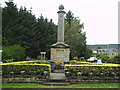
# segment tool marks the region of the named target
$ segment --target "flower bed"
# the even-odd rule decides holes
[[[15,63],[6,63],[0,64],[1,66],[2,64],[2,74],[3,82],[7,80],[9,81],[13,81],[13,83],[16,78],[20,80],[17,81],[21,82],[20,81],[26,78],[27,81],[29,77],[29,79],[30,79],[34,78],[33,82],[34,81],[42,79],[47,79],[49,77],[51,70],[51,66],[48,64],[31,64],[33,63],[29,64],[16,62],[17,63],[13,62]]]
[[[87,64],[73,65],[66,64],[64,68],[66,77],[68,77],[69,81],[70,79],[83,80],[116,80],[120,79],[118,78],[120,74],[119,70],[120,66],[120,65],[116,64],[102,64],[91,63]]]

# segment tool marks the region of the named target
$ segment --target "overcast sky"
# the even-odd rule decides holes
[[[28,8],[26,9],[30,9],[31,6],[32,8],[32,13],[36,15],[36,17],[40,16],[41,14],[49,19],[53,19],[53,21],[56,25],[58,21],[58,17],[57,13],[59,5],[63,4],[66,12],[68,12],[68,10],[71,10],[74,14],[75,17],[79,17],[82,23],[84,23],[85,28],[84,29],[83,31],[87,32],[86,33],[87,40],[87,44],[117,44],[118,42],[118,1],[120,1],[120,0],[13,0],[17,5],[17,7],[24,6]],[[9,1],[7,0],[3,0],[1,1],[0,1],[2,4],[2,6],[6,6],[5,5],[4,1]]]

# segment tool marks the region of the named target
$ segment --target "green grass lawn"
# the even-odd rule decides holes
[[[46,86],[34,83],[3,83],[2,86],[2,88],[118,88],[119,84],[118,86],[118,83],[111,83],[107,84],[109,83],[103,84],[77,84],[66,86]]]

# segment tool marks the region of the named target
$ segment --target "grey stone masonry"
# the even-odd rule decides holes
[[[70,49],[69,45],[64,43],[64,13],[65,15],[64,6],[62,5],[59,6],[59,11],[57,12],[58,14],[58,28],[57,39],[57,43],[56,43],[52,45],[51,46],[51,60],[55,62],[55,61],[59,61],[68,62],[69,60],[70,53]]]
[[[57,38],[57,42],[64,42],[64,17],[65,11],[63,11],[64,7],[65,6],[61,5],[59,7],[59,11],[57,12],[58,14],[58,31]]]

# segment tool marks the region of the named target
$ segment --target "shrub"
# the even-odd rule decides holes
[[[13,59],[8,59],[4,60],[4,62],[9,63],[9,62],[13,62],[15,60]]]
[[[98,53],[97,58],[99,58],[103,61],[101,62],[111,62],[109,60],[109,56],[106,54],[99,54]]]
[[[44,60],[44,57],[39,55],[37,57],[38,60]],[[45,59],[46,60],[47,60],[46,56]]]
[[[28,56],[26,58],[27,62],[28,61],[32,60],[32,58]]]
[[[21,72],[24,72],[26,74],[23,76],[27,76],[29,77],[34,76],[35,73],[37,75],[34,77],[38,77],[40,74],[41,76],[41,78],[45,76],[45,73],[43,72],[47,71],[47,73],[48,71],[47,76],[49,76],[51,71],[51,66],[47,64],[27,64],[23,63],[25,64],[15,63],[5,63],[0,65],[2,65],[3,79],[5,77],[6,79],[6,77],[10,78],[11,71],[14,75],[14,76],[21,77]]]
[[[120,64],[120,54],[116,56],[113,58],[113,63],[115,63]]]
[[[4,65],[13,65],[16,64],[14,65],[19,64],[23,64],[21,65],[28,64],[45,64],[46,61],[20,61],[18,62],[5,63],[1,64]]]
[[[78,60],[78,57],[74,56],[73,59],[74,60]]]
[[[85,61],[84,57],[80,57],[79,60],[80,61]]]
[[[3,82],[12,82],[10,81],[15,82],[27,82],[25,81],[30,80],[29,82],[35,82],[40,80],[44,80],[48,78],[50,74],[51,70],[51,65],[47,64],[42,64],[40,63],[45,63],[45,61],[21,61],[17,62],[5,63],[0,64],[1,66],[2,64],[2,76]]]
[[[81,77],[86,77],[86,76],[90,78],[88,79],[94,79],[96,78],[94,77],[98,77],[95,79],[102,79],[101,80],[105,79],[101,76],[105,75],[107,77],[111,77],[112,79],[116,79],[113,77],[117,76],[115,77],[119,77],[120,74],[119,69],[120,65],[116,64],[100,64],[90,63],[92,64],[88,64],[74,65],[65,65],[65,69],[64,67],[65,71],[65,74],[67,72],[68,74],[68,71],[70,76],[67,77],[75,76],[78,77],[78,73],[80,73]]]
[[[13,46],[3,46],[3,55],[2,53],[3,57],[2,55],[3,61],[4,62],[6,62],[7,59],[14,59],[14,61],[18,61],[26,59],[25,58],[25,49],[19,45],[15,45]]]

